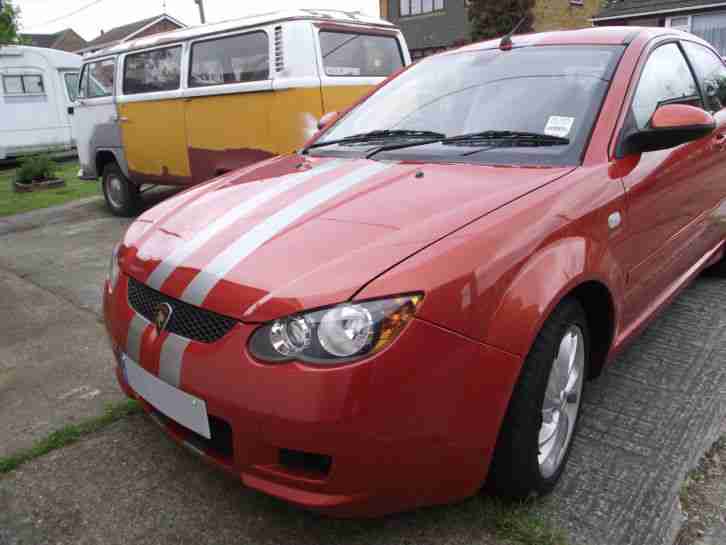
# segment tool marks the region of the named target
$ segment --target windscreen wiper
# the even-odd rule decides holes
[[[339,139],[317,142],[301,150],[304,155],[308,150],[331,145],[353,145],[371,143],[395,138],[400,139],[411,139],[415,140],[422,139],[434,142],[446,139],[446,135],[442,133],[431,131],[425,131],[402,129],[388,129],[384,130],[376,130],[365,133],[358,134]]]
[[[489,130],[489,131],[478,132],[460,135],[441,140],[441,144],[448,145],[471,146],[481,142],[491,146],[496,141],[500,141],[504,142],[508,145],[521,145],[526,146],[567,145],[571,141],[567,138],[558,136],[536,133],[520,131]]]

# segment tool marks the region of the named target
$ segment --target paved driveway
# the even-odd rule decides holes
[[[134,417],[78,444],[43,457],[0,480],[0,543],[435,543],[493,543],[483,524],[480,501],[474,499],[457,506],[433,508],[370,522],[334,521],[308,514],[237,486],[164,438],[144,417]],[[680,523],[678,492],[685,474],[716,435],[723,420],[726,389],[726,280],[702,278],[689,288],[601,378],[591,384],[585,398],[584,415],[567,472],[554,494],[539,505],[555,519],[576,545],[669,544]],[[0,455],[11,453],[65,423],[101,413],[105,401],[122,399],[111,374],[112,363],[100,317],[100,290],[112,245],[118,240],[128,222],[107,215],[98,200],[0,225]]]

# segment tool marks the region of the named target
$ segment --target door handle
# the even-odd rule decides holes
[[[124,116],[120,117],[117,116],[116,119],[117,122],[124,123],[129,121],[129,118]]]

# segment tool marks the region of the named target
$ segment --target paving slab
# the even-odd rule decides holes
[[[271,545],[275,544],[316,545],[497,545],[488,530],[482,500],[477,498],[455,505],[425,509],[375,520],[335,520],[310,513],[242,487],[239,482],[213,469],[166,438],[146,416],[136,416],[88,439],[39,459],[0,480],[0,544],[5,545],[108,545],[135,544],[214,545],[237,544]]]
[[[726,280],[703,277],[690,286],[599,379],[588,384],[580,427],[573,444],[573,451],[566,471],[555,493],[542,504],[569,534],[573,545],[667,545],[672,544],[683,521],[679,504],[679,491],[687,473],[719,435],[726,411]]]
[[[67,301],[12,274],[0,270],[0,386],[0,458],[30,446],[32,442],[63,426],[88,417],[102,414],[106,403],[122,399],[112,372],[114,363],[106,338],[105,330],[97,315],[77,307]]]

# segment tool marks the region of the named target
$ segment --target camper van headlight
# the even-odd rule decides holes
[[[412,319],[423,298],[422,294],[408,294],[389,298],[358,302],[347,302],[339,305],[288,316],[263,325],[254,332],[249,343],[249,349],[253,356],[260,360],[273,363],[297,360],[318,365],[335,365],[355,361],[379,352],[390,345]]]

